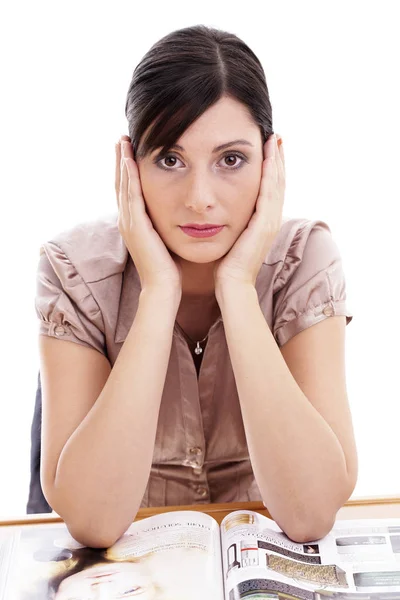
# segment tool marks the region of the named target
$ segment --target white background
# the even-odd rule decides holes
[[[393,494],[400,492],[398,425],[399,322],[398,241],[400,102],[398,81],[400,48],[397,13],[400,2],[312,1],[212,2],[56,1],[48,2],[3,2],[0,15],[1,101],[0,119],[1,277],[0,309],[2,346],[0,408],[0,516],[25,513],[29,479],[30,427],[38,374],[37,319],[34,308],[35,280],[40,244],[77,223],[116,211],[114,192],[114,143],[127,129],[124,113],[125,100],[133,69],[154,42],[174,29],[201,23],[236,33],[254,50],[264,65],[273,108],[273,127],[284,139],[287,181],[285,215],[324,219],[329,225],[342,253],[347,282],[348,301],[355,318],[347,329],[347,368],[348,388],[356,433],[360,466],[355,496]]]

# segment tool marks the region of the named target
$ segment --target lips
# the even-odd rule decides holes
[[[185,228],[196,229],[200,230],[213,229],[219,228],[224,226],[217,224],[210,224],[212,223],[203,224],[189,223],[182,226],[180,227]]]
[[[187,235],[191,237],[198,238],[205,238],[214,236],[224,229],[224,225],[206,224],[188,224],[180,227],[180,229]]]

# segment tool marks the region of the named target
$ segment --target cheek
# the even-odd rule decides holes
[[[145,200],[146,206],[151,209],[157,196],[157,186],[154,181],[149,175],[146,168],[139,165],[139,170],[141,187],[143,196]]]
[[[244,183],[246,190],[246,196],[250,199],[255,203],[257,199],[260,187],[262,174],[262,162],[258,163],[260,164],[255,164],[252,168],[247,171],[246,176]]]
[[[234,203],[234,210],[237,216],[238,221],[249,220],[254,211],[258,196],[261,181],[259,171],[250,173],[244,177],[242,179],[235,188]]]
[[[167,203],[162,188],[155,178],[150,176],[150,175],[145,168],[139,166],[140,179],[142,192],[147,212],[155,226],[164,221],[164,216],[166,212]]]

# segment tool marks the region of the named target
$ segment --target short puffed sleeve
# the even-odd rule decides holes
[[[280,347],[299,332],[329,317],[336,315],[346,316],[346,325],[354,318],[346,306],[346,285],[340,253],[327,224],[321,221],[310,222],[306,225],[299,228],[290,245],[282,268],[275,283],[276,289],[274,293],[274,321],[273,334]]]
[[[69,259],[57,244],[49,241],[41,247],[36,283],[35,310],[39,319],[39,334],[47,335],[60,339],[75,342],[105,354],[105,337],[103,331],[103,320],[101,312],[88,286]]]

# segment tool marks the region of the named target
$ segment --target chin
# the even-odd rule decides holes
[[[201,246],[200,245],[192,245],[192,247],[182,247],[173,249],[172,252],[178,257],[188,262],[199,264],[213,263],[226,255],[229,250],[230,249],[214,247],[210,244]]]

